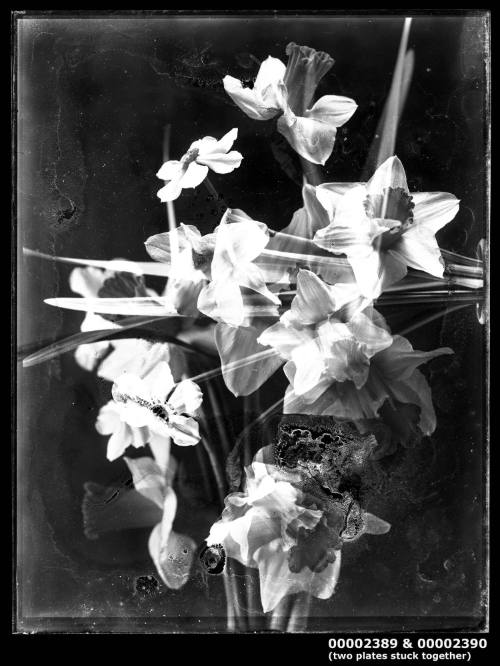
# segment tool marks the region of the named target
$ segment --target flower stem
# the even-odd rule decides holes
[[[311,594],[302,591],[301,593],[297,594],[293,602],[292,608],[286,631],[289,633],[293,633],[304,632],[306,629],[310,610]]]
[[[220,196],[210,180],[208,176],[207,176],[204,181],[205,186],[210,194],[214,200],[219,206],[224,213],[229,207],[221,196]]]
[[[291,599],[289,594],[281,599],[276,607],[272,612],[272,615],[270,619],[270,627],[271,631],[286,632],[287,620],[289,618]]]

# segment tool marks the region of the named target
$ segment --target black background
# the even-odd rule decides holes
[[[240,128],[236,147],[246,157],[238,171],[211,179],[227,203],[276,228],[283,228],[301,203],[300,188],[287,176],[272,155],[273,124],[249,120],[226,96],[221,81],[226,73],[247,81],[256,75],[258,61],[270,55],[286,61],[285,46],[292,41],[329,52],[336,61],[317,92],[354,97],[360,108],[340,132],[324,180],[359,180],[391,80],[404,18],[336,16],[304,17],[101,17],[90,19],[24,18],[17,22],[18,245],[58,255],[145,260],[144,239],[167,228],[165,208],[155,196],[162,183],[154,176],[162,161],[163,127],[172,124],[171,156],[180,157],[192,141],[206,135],[219,137],[233,127]],[[85,480],[111,483],[126,478],[124,463],[105,461],[106,440],[94,431],[98,408],[109,399],[109,387],[78,368],[70,354],[42,365],[18,370],[18,611],[22,627],[130,630],[144,626],[157,631],[223,629],[224,603],[220,581],[205,582],[198,570],[182,591],[158,590],[146,596],[137,590],[136,577],[156,573],[146,551],[147,530],[88,541],[83,534],[80,508]],[[379,515],[392,522],[390,534],[370,538],[346,555],[337,592],[330,601],[314,601],[309,628],[330,626],[391,628],[461,628],[478,626],[484,614],[485,566],[484,532],[485,438],[484,333],[471,306],[412,332],[408,337],[419,350],[449,345],[457,352],[452,361],[434,363],[427,372],[433,391],[439,426],[432,438],[402,460],[392,493],[374,500]],[[409,47],[415,49],[415,69],[395,148],[406,169],[410,190],[453,192],[461,201],[460,213],[438,236],[441,247],[473,257],[486,228],[486,93],[484,20],[479,17],[416,16],[411,27]],[[45,306],[43,298],[71,294],[67,283],[70,267],[18,256],[19,346],[41,346],[78,330],[82,315]],[[175,205],[178,219],[208,232],[220,218],[204,187],[185,191]],[[279,376],[262,390],[270,404],[284,385]],[[241,419],[241,404],[227,397],[236,433]],[[211,524],[201,522],[192,534],[201,542]],[[177,527],[189,533],[190,526],[181,509]],[[398,313],[411,320],[416,313],[408,308]]]

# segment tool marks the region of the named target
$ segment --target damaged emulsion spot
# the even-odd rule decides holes
[[[159,583],[155,576],[151,575],[141,576],[135,579],[135,592],[141,596],[149,596],[157,592],[159,588]]]
[[[219,544],[209,545],[204,548],[200,554],[199,558],[204,568],[208,574],[219,574],[223,572],[226,561],[226,555],[223,546]]]

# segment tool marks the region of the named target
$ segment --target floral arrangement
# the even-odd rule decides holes
[[[194,140],[179,160],[166,159],[156,175],[163,183],[157,198],[167,205],[169,230],[144,240],[151,262],[54,258],[81,266],[71,271],[70,288],[78,297],[48,299],[50,305],[86,312],[79,333],[25,359],[26,366],[73,350],[77,364],[109,383],[109,400],[100,408],[95,428],[107,441],[107,459],[123,457],[134,483],[114,502],[113,515],[102,509],[103,486],[86,483],[83,510],[84,533],[92,540],[107,530],[150,525],[149,552],[162,581],[171,590],[183,587],[196,566],[224,581],[229,631],[249,629],[252,615],[263,614],[272,630],[303,631],[311,598],[330,599],[341,576],[341,553],[366,535],[386,535],[391,527],[384,517],[371,512],[344,479],[375,459],[431,436],[437,426],[431,387],[421,369],[434,358],[454,354],[451,348],[415,350],[403,331],[395,332],[381,312],[385,306],[442,301],[481,306],[482,260],[459,257],[440,248],[435,234],[456,217],[460,203],[452,193],[409,191],[404,166],[394,153],[395,128],[401,110],[412,61],[406,51],[409,23],[406,23],[374,170],[366,182],[323,182],[321,169],[332,153],[338,128],[362,111],[351,98],[329,93],[315,100],[316,87],[335,62],[328,54],[291,43],[287,48],[288,64],[270,56],[261,63],[252,88],[228,74],[221,83],[234,104],[234,125],[241,113],[258,122],[273,122],[303,166],[302,204],[285,229],[276,230],[247,211],[225,206],[210,179],[254,168],[238,150],[237,126],[220,138],[208,136]],[[220,505],[201,540],[173,530],[179,503],[177,454],[181,447],[203,448],[209,462],[212,483]],[[220,221],[210,233],[202,235],[196,226],[175,221],[174,202],[188,189],[204,186],[221,208]],[[248,419],[235,441],[224,416],[225,397],[213,384],[221,376],[227,393],[241,400]],[[259,389],[279,373],[288,385],[268,409],[259,411]],[[257,602],[241,603],[241,579],[258,584]],[[161,294],[147,285],[149,276],[165,280]]]

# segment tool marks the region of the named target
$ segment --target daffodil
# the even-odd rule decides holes
[[[419,409],[418,426],[423,435],[430,435],[436,429],[436,417],[432,401],[431,389],[425,377],[417,368],[421,365],[441,355],[454,353],[450,348],[440,348],[426,352],[415,350],[407,339],[398,335],[390,337],[390,344],[376,353],[371,357],[367,373],[364,368],[362,375],[354,371],[351,377],[345,376],[345,380],[337,379],[331,374],[323,377],[318,384],[305,391],[303,385],[296,380],[297,367],[293,359],[283,367],[291,385],[285,394],[284,413],[302,413],[333,416],[337,419],[353,422],[363,431],[365,420],[380,418],[382,408],[386,402],[396,414],[400,405],[414,405]],[[384,322],[378,314],[376,322],[371,325],[383,330]],[[356,381],[361,375],[363,382]]]
[[[399,159],[394,156],[384,162],[367,183],[339,184],[325,184],[316,188],[317,197],[329,213],[331,221],[328,226],[317,231],[314,238],[316,244],[334,254],[345,254],[351,265],[361,292],[369,298],[377,298],[385,288],[399,281],[406,275],[408,267],[423,271],[437,277],[443,277],[444,264],[435,234],[455,217],[460,203],[453,194],[437,192],[410,194],[404,169]]]
[[[192,143],[188,150],[180,160],[171,160],[164,163],[156,175],[167,183],[158,191],[157,195],[162,202],[172,201],[178,198],[183,189],[196,187],[204,181],[208,174],[209,168],[220,174],[228,174],[240,166],[243,156],[237,151],[230,150],[237,137],[238,129],[234,128],[219,140],[209,136],[203,138]]]
[[[164,469],[152,458],[144,456],[136,458],[123,458],[132,475],[133,489],[128,486],[114,487],[106,487],[93,482],[88,482],[84,485],[85,493],[82,505],[84,532],[88,539],[96,539],[106,533],[134,528],[152,528],[148,541],[149,553],[162,580],[170,589],[180,589],[188,580],[196,546],[195,542],[190,536],[176,532],[172,529],[177,510],[177,497],[172,485],[176,470],[175,460],[170,456],[167,460],[167,465]]]
[[[146,250],[153,259],[167,265],[170,277],[190,281],[194,283],[200,283],[211,278],[211,264],[215,247],[215,232],[203,235],[194,225],[181,224],[175,230],[154,235],[148,238],[145,243]],[[174,261],[176,267],[172,271]],[[174,259],[175,253],[177,253],[176,259]]]
[[[280,321],[264,331],[257,340],[260,344],[273,347],[285,361],[293,362],[296,369],[293,386],[297,396],[315,390],[319,394],[333,381],[344,381],[351,378],[360,387],[366,380],[371,357],[391,344],[392,338],[386,331],[374,325],[366,315],[358,311],[346,319],[341,310],[352,306],[360,298],[356,285],[348,284],[327,285],[310,271],[301,269],[297,276],[297,294],[293,300],[290,309],[282,315]],[[367,304],[360,301],[362,306]]]
[[[326,95],[317,100],[312,107],[308,109],[320,80],[332,66],[334,61],[329,55],[311,48],[290,43],[286,50],[289,60],[287,66],[280,60],[270,56],[262,62],[252,89],[245,88],[241,82],[230,76],[225,76],[223,80],[224,88],[233,100],[249,117],[258,120],[267,120],[278,116],[277,128],[299,155],[314,163],[325,164],[333,149],[337,129],[350,119],[357,107],[353,100],[342,96]]]
[[[148,375],[153,372],[157,372],[156,368],[160,363],[163,370],[166,364],[172,369],[176,376],[181,376],[185,369],[185,359],[179,349],[171,348],[166,343],[152,343],[147,340],[117,340],[117,345],[114,349],[104,360],[98,368],[98,376],[108,380],[114,382],[125,373],[140,378],[148,382]],[[155,430],[146,425],[139,426],[131,425],[122,418],[122,408],[112,399],[100,409],[96,424],[97,431],[102,435],[108,435],[107,456],[108,460],[113,461],[122,455],[129,446],[140,448],[148,443],[158,463],[164,466],[169,455],[170,445],[170,439],[166,433]]]
[[[344,542],[360,537],[363,533],[380,534],[388,531],[389,525],[372,515],[364,512],[351,501],[329,503],[316,496],[312,497],[305,486],[303,477],[286,472],[269,463],[270,447],[264,447],[257,455],[251,465],[245,468],[246,480],[243,492],[232,493],[225,499],[225,507],[220,520],[212,526],[207,541],[208,546],[222,545],[226,554],[247,566],[259,569],[261,600],[264,612],[272,611],[285,596],[300,592],[306,592],[318,598],[327,599],[333,594],[339,577],[342,547]],[[357,520],[349,520],[349,512],[356,513]]]
[[[201,290],[198,300],[198,309],[208,316],[233,326],[240,326],[245,320],[246,316],[243,298],[240,287],[244,287],[258,293],[276,305],[281,305],[280,299],[267,288],[265,274],[254,261],[262,252],[270,240],[266,225],[252,219],[242,211],[228,209],[215,232],[215,243],[210,271],[211,282]]]
[[[149,374],[143,378],[128,372],[123,373],[115,382],[112,389],[113,398],[118,408],[121,420],[133,428],[148,427],[153,434],[170,438],[179,446],[196,445],[200,438],[198,423],[193,415],[202,403],[202,393],[198,385],[190,380],[183,380],[176,386],[168,364],[160,361]]]

